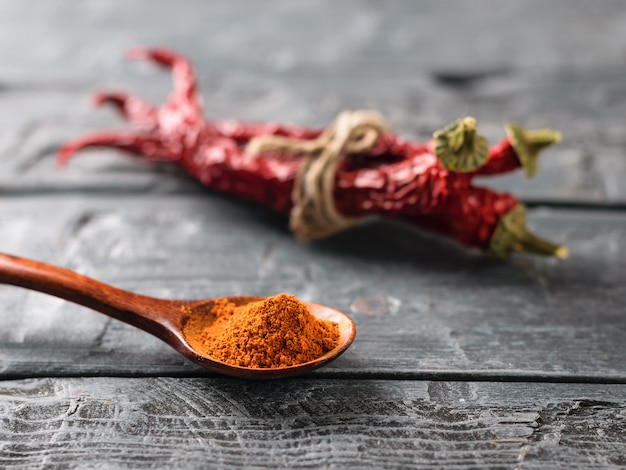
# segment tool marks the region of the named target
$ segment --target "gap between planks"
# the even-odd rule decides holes
[[[489,382],[512,383],[519,382],[523,383],[566,384],[626,384],[626,377],[609,375],[604,376],[559,374],[545,374],[504,371],[492,371],[440,372],[436,371],[428,372],[345,372],[319,372],[303,375],[295,378],[328,380],[415,381],[446,382]],[[133,371],[112,373],[107,371],[99,373],[97,371],[84,373],[78,372],[28,373],[9,373],[0,375],[0,382],[15,380],[67,378],[195,378],[229,378],[198,369],[197,373],[193,371],[175,372],[149,372]]]

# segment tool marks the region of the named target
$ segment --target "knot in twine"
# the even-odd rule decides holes
[[[279,136],[262,136],[252,139],[246,148],[246,152],[253,155],[259,155],[267,151],[282,151],[299,154],[305,154],[307,158],[297,174],[292,193],[293,206],[290,214],[289,227],[299,241],[308,241],[323,238],[348,228],[361,221],[362,217],[346,217],[339,213],[336,207],[333,194],[337,169],[343,157],[347,154],[355,154],[364,153],[372,149],[386,129],[384,121],[377,113],[366,111],[345,111],[340,114],[332,125],[315,139],[309,140],[296,139]]]

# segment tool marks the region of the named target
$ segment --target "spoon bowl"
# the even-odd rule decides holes
[[[199,352],[198,341],[186,326],[192,321],[201,321],[210,315],[211,308],[220,298],[193,300],[163,299],[141,295],[117,288],[64,268],[33,260],[0,253],[0,284],[9,284],[49,294],[84,306],[139,328],[161,339],[191,361],[211,371],[234,377],[253,379],[268,379],[289,377],[304,374],[320,367],[335,359],[345,351],[354,340],[356,330],[353,320],[344,313],[326,306],[312,303],[305,303],[310,313],[318,319],[330,320],[338,325],[339,338],[335,347],[320,357],[308,362],[287,367],[269,368],[253,368],[236,366],[216,360]],[[264,299],[263,297],[245,296],[233,296],[225,298],[237,306]]]
[[[198,353],[201,348],[196,346],[197,339],[192,335],[187,334],[189,321],[201,321],[207,314],[218,299],[206,299],[190,303],[188,307],[193,311],[197,309],[200,313],[188,315],[183,321],[181,344],[187,347],[186,351],[179,351],[192,361],[206,368],[226,375],[244,378],[256,378],[260,379],[281,378],[300,375],[320,367],[335,359],[347,349],[353,341],[355,336],[355,326],[351,318],[340,311],[319,304],[304,302],[311,314],[318,319],[332,321],[338,325],[339,338],[335,347],[323,355],[311,361],[297,365],[273,368],[258,368],[235,366]],[[246,296],[232,296],[225,299],[238,306],[262,300],[264,297]]]

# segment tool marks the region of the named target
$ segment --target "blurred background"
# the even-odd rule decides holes
[[[20,188],[49,184],[54,150],[64,140],[91,129],[122,125],[113,112],[92,110],[89,95],[94,88],[125,88],[160,103],[169,90],[170,76],[146,64],[124,62],[124,52],[134,45],[158,45],[173,48],[190,57],[198,70],[207,117],[289,122],[314,126],[327,126],[341,110],[369,108],[382,112],[394,130],[410,138],[427,140],[433,131],[468,113],[478,118],[479,129],[493,145],[505,135],[501,123],[513,119],[530,128],[548,126],[562,130],[565,140],[542,159],[539,174],[529,182],[520,174],[492,181],[494,187],[509,188],[529,202],[625,203],[626,191],[620,177],[626,170],[624,150],[626,143],[626,10],[620,0],[588,1],[408,1],[253,1],[249,0],[205,1],[184,0],[179,2],[130,0],[124,2],[55,0],[47,1],[0,1],[0,120],[1,186],[16,188],[15,177],[20,179]],[[115,155],[100,155],[75,162],[81,173],[81,185],[89,187],[89,169],[112,171],[111,161],[128,169],[136,164]],[[67,185],[78,184],[73,170],[53,174]],[[176,179],[158,183],[165,189],[176,185]]]

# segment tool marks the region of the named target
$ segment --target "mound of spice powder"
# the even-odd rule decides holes
[[[282,293],[273,297],[239,306],[222,299],[216,302],[212,309],[213,322],[194,334],[199,351],[215,359],[231,365],[254,368],[275,368],[298,365],[317,359],[337,345],[339,337],[338,325],[333,322],[316,318],[308,310],[305,304],[295,296]]]

